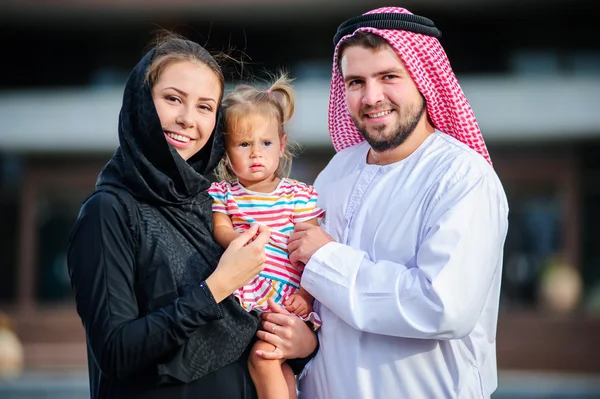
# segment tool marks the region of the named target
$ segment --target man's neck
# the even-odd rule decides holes
[[[370,149],[367,155],[367,164],[374,164],[382,166],[391,164],[402,160],[411,155],[414,151],[418,149],[421,145],[435,130],[433,126],[427,122],[418,125],[410,136],[398,147],[382,152],[377,152],[371,148]]]

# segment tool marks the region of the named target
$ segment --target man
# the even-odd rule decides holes
[[[315,182],[319,195],[319,205],[326,211],[322,227],[298,224],[289,242],[290,258],[297,265],[306,264],[301,284],[316,298],[315,309],[324,321],[319,333],[320,349],[299,380],[302,399],[386,399],[489,398],[497,386],[495,341],[500,289],[503,246],[507,230],[508,207],[504,191],[494,171],[475,118],[438,40],[440,33],[431,21],[400,8],[381,8],[341,24],[335,39],[336,45],[329,111],[329,128],[337,153]]]

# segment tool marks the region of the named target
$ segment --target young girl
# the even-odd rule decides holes
[[[268,311],[267,299],[271,298],[317,328],[321,324],[318,316],[312,312],[312,298],[300,285],[301,272],[291,265],[287,250],[287,242],[296,222],[306,222],[316,224],[324,212],[316,206],[317,194],[313,187],[287,178],[291,167],[291,154],[288,148],[284,125],[294,113],[294,92],[286,75],[279,77],[266,92],[250,86],[239,86],[223,100],[225,128],[225,155],[217,170],[217,175],[221,182],[213,183],[208,193],[213,197],[214,234],[216,241],[224,247],[255,223],[268,227],[271,232],[269,242],[265,248],[267,258],[264,270],[246,285],[234,292],[240,303],[247,311]],[[249,361],[250,373],[253,379],[260,399],[296,398],[295,378],[289,366],[282,361],[262,359],[255,354],[256,350],[273,351],[276,347],[263,341],[258,341],[253,348]]]

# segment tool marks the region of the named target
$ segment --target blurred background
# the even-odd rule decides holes
[[[224,51],[245,63],[226,65],[227,83],[266,78],[265,71],[287,70],[296,80],[297,112],[289,127],[290,137],[303,147],[293,167],[293,177],[312,183],[334,153],[327,130],[327,108],[333,46],[332,39],[338,25],[346,19],[380,6],[395,5],[432,19],[443,32],[442,43],[479,122],[510,203],[510,228],[506,243],[497,349],[501,385],[493,398],[600,398],[600,236],[597,232],[600,223],[600,44],[595,33],[600,15],[598,0],[407,0],[399,3],[364,0],[20,0],[0,0],[0,385],[0,398],[88,398],[85,339],[75,308],[66,267],[66,241],[82,201],[92,192],[97,174],[117,147],[117,123],[124,83],[159,28],[172,29],[216,52]],[[20,347],[25,361],[22,368],[10,358],[19,358]]]

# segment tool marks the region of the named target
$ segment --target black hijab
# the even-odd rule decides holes
[[[153,100],[150,85],[146,78],[146,73],[152,61],[155,49],[147,53],[130,74],[125,88],[118,126],[120,146],[111,160],[102,171],[97,182],[97,186],[113,186],[124,189],[141,201],[154,205],[165,205],[176,209],[179,205],[189,203],[200,195],[208,195],[206,191],[211,184],[203,175],[212,172],[224,154],[224,137],[222,132],[221,113],[219,108],[215,130],[203,148],[186,162],[166,140]]]

